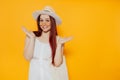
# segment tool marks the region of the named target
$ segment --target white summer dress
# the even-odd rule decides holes
[[[35,44],[33,57],[30,62],[29,73],[29,80],[68,80],[68,74],[66,65],[65,56],[63,56],[63,62],[61,66],[59,67],[54,67],[51,62],[52,62],[51,49],[49,43],[45,43],[41,42],[36,38],[35,39]]]

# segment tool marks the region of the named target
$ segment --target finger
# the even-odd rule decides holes
[[[73,37],[67,37],[69,38],[65,38],[63,41],[63,43],[70,41]]]
[[[21,26],[22,30],[26,29],[23,25],[22,28]]]
[[[68,41],[73,39],[73,37],[68,37],[67,39]]]
[[[26,34],[26,35],[30,36],[31,35],[29,31],[24,27],[22,27],[22,29]]]
[[[28,30],[26,28],[22,26],[22,30],[25,32]]]

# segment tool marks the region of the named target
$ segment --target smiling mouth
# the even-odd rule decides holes
[[[49,27],[48,26],[44,26],[41,28],[45,29]]]

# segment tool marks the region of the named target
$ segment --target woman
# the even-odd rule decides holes
[[[37,22],[38,30],[39,31],[29,31],[24,27],[22,27],[22,30],[25,32],[26,36],[24,52],[24,55],[25,59],[30,61],[29,76],[29,80],[68,80],[68,76],[66,67],[65,58],[63,54],[63,51],[64,43],[72,39],[72,37],[64,38],[59,37],[57,34],[56,26],[60,24],[61,24],[61,19],[57,16],[52,8],[47,6],[42,10],[33,12],[33,16]]]

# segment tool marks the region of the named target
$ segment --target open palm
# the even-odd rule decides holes
[[[58,40],[58,44],[63,44],[71,40],[73,37],[68,37],[66,38],[59,38]]]
[[[31,38],[35,38],[35,34],[34,36],[33,32],[29,31],[24,27],[22,27],[23,33],[24,31],[26,35]]]

